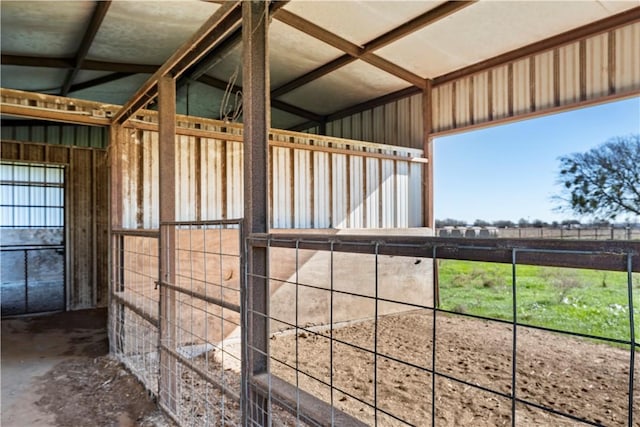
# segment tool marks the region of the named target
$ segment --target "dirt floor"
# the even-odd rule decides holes
[[[296,346],[296,334],[275,336],[271,339],[272,372],[326,401],[331,401],[329,383],[347,393],[333,392],[333,404],[370,425],[404,425],[398,418],[418,426],[431,425],[432,376],[423,370],[432,368],[433,313],[415,312],[410,314],[385,316],[377,324],[378,340],[374,343],[374,322],[364,322],[333,330],[333,338],[371,350],[376,346],[379,355],[376,360],[371,353],[334,341],[332,354],[328,331],[299,333]],[[628,419],[629,350],[538,330],[519,328],[517,336],[517,360],[516,393],[518,398],[608,426],[627,426]],[[512,329],[510,325],[439,314],[436,326],[436,370],[440,373],[507,394],[511,393],[512,363]],[[511,399],[463,384],[438,375],[435,384],[436,426],[511,426]],[[563,426],[586,425],[527,405],[517,404],[516,421],[519,426]],[[640,365],[636,357],[634,398],[635,424],[640,420]],[[307,374],[295,374],[294,370],[274,360],[296,367],[296,353],[299,370]],[[380,410],[376,415],[371,406],[375,399]],[[328,369],[333,362],[333,377]]]
[[[2,320],[2,341],[1,364],[2,388],[2,410],[1,423],[3,427],[48,426],[171,426],[137,380],[125,371],[119,363],[108,356],[108,345],[106,331],[106,310],[89,310],[84,311],[61,313],[49,316],[27,317]]]

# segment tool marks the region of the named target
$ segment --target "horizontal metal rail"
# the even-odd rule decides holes
[[[0,245],[0,251],[4,252],[17,251],[28,251],[47,250],[64,249],[64,244],[34,244],[32,245]]]
[[[117,303],[121,304],[133,312],[137,315],[145,320],[153,326],[157,328],[159,327],[159,320],[155,318],[151,315],[147,313],[135,305],[128,301],[116,292],[112,292],[111,295],[112,299],[116,301]]]
[[[248,237],[249,244],[254,247],[272,247],[368,254],[376,254],[376,246],[371,243],[378,243],[377,247],[378,255],[383,255],[431,258],[435,255],[439,259],[449,259],[503,263],[511,264],[513,249],[518,251],[517,264],[593,269],[613,271],[628,271],[627,254],[631,254],[631,271],[640,273],[640,242],[620,241],[602,241],[588,240],[572,241],[552,239],[505,239],[495,238],[485,239],[445,238],[421,236],[400,236],[356,235],[271,233],[269,234],[253,234]]]
[[[226,395],[238,402],[240,402],[240,396],[223,384],[220,384],[219,381],[214,378],[202,369],[174,350],[161,343],[159,347],[161,350],[166,352],[181,363],[200,376],[204,381],[218,389]]]
[[[232,225],[238,225],[243,223],[243,219],[221,219],[219,220],[193,221],[177,221],[161,222],[161,227],[168,226],[191,226],[196,227],[209,226]]]
[[[159,229],[112,229],[111,231],[113,236],[127,236],[140,237],[159,238]]]
[[[217,305],[235,312],[240,313],[241,309],[240,305],[231,303],[218,298],[213,297],[194,291],[177,286],[168,283],[163,281],[158,281],[160,282],[155,282],[156,284],[166,288],[203,301]]]

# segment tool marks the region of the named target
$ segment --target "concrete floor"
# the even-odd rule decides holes
[[[2,427],[47,426],[56,426],[53,414],[43,412],[35,403],[40,399],[38,378],[52,370],[58,363],[75,358],[91,359],[108,353],[108,346],[106,330],[107,324],[107,309],[101,309],[61,313],[50,315],[3,319],[1,323],[1,423]]]

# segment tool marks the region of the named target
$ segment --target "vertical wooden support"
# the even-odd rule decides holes
[[[176,184],[175,173],[175,133],[176,95],[175,80],[171,77],[161,77],[158,82],[159,140],[159,186],[160,190],[159,205],[159,216],[161,224],[175,221],[176,215],[175,188]],[[160,286],[160,324],[159,337],[161,349],[165,347],[174,350],[176,346],[176,292],[164,286]],[[165,351],[161,351],[160,370],[160,402],[175,414],[177,407],[176,395],[177,371],[177,363],[174,357]],[[171,226],[161,227],[159,247],[160,281],[167,283],[175,284],[175,229]]]
[[[424,156],[429,161],[424,165],[423,176],[423,226],[428,227],[435,228],[434,209],[434,196],[433,173],[433,143],[431,135],[432,129],[432,87],[431,80],[427,80],[427,85],[423,92],[423,146]]]
[[[242,5],[243,74],[244,172],[244,231],[249,234],[267,232],[269,222],[268,199],[269,180],[268,171],[268,133],[270,121],[269,71],[268,64],[268,2],[256,1],[244,1]],[[268,274],[268,248],[249,248],[246,259],[246,270],[245,296],[243,335],[243,384],[250,386],[243,388],[243,396],[245,404],[243,413],[244,425],[248,424],[247,416],[253,425],[270,425],[267,400],[257,396],[250,384],[252,375],[264,373],[268,370],[268,303],[269,299]]]

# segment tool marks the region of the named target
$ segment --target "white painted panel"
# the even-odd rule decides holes
[[[530,111],[530,63],[528,58],[513,63],[513,108],[514,114],[518,114],[525,113]]]
[[[423,127],[423,117],[422,94],[417,94],[410,97],[411,109],[411,117],[410,121],[411,129],[411,148],[423,149],[424,132]]]
[[[423,208],[422,189],[422,179],[423,165],[418,163],[411,163],[409,167],[409,186],[408,190],[409,204],[409,210],[408,227],[418,227],[427,226],[427,224],[423,224],[423,216],[422,212]]]
[[[395,226],[401,228],[405,228],[409,226],[409,202],[408,198],[409,194],[409,172],[408,163],[403,161],[397,161],[395,170],[396,192],[396,202],[395,204],[396,210],[395,214],[396,222]]]
[[[272,208],[272,223],[274,228],[291,228],[290,215],[291,198],[290,185],[291,181],[290,172],[290,160],[289,149],[277,147],[273,147],[272,152],[273,175],[272,178],[273,193]]]
[[[552,51],[541,54],[535,56],[535,105],[537,110],[548,108],[554,106],[554,88],[553,83],[554,77],[553,56],[553,52]]]
[[[332,154],[332,171],[333,175],[332,184],[333,206],[332,213],[332,224],[333,228],[347,228],[348,226],[347,218],[348,214],[347,197],[346,161],[347,156],[340,154]],[[344,148],[344,146],[338,143],[337,148]]]
[[[306,150],[295,150],[294,155],[294,169],[295,183],[294,206],[295,210],[294,215],[295,220],[294,227],[299,228],[311,228],[311,206],[310,202],[311,190],[310,162],[311,156],[311,152]]]
[[[559,49],[559,80],[560,100],[561,104],[566,104],[580,101],[580,70],[579,43],[572,43]]]
[[[222,156],[224,141],[209,139],[203,139],[202,160],[202,180],[201,184],[202,192],[202,216],[203,220],[223,219],[222,186],[222,166],[223,160]]]
[[[586,76],[587,98],[591,99],[600,96],[608,95],[608,34],[606,33],[586,40]]]
[[[616,44],[615,55],[616,60],[615,69],[615,87],[617,92],[621,92],[633,89],[640,89],[640,55],[637,53],[640,52],[640,23],[635,23],[619,29],[615,33],[615,40]]]
[[[391,145],[398,145],[398,136],[397,132],[398,124],[398,116],[397,103],[393,102],[384,106],[384,127],[385,125],[384,134],[384,143]]]
[[[470,78],[466,78],[458,81],[456,83],[455,100],[456,104],[455,113],[455,120],[457,126],[470,124],[470,117],[469,113],[470,111],[469,100],[470,82]]]
[[[480,123],[488,120],[489,115],[488,76],[487,71],[473,76],[473,85],[474,95],[473,99],[474,123]]]
[[[437,129],[450,129],[453,125],[452,102],[452,84],[450,83],[439,87],[437,91],[437,95],[439,99],[436,110],[437,112],[437,122],[438,124]]]
[[[363,187],[364,183],[363,176],[363,157],[357,156],[349,156],[350,170],[350,186],[349,191],[350,196],[349,217],[348,223],[350,228],[364,228],[364,223],[363,219],[364,215],[364,200]]]
[[[243,193],[244,189],[243,184],[243,144],[239,142],[227,142],[227,214],[227,218],[232,219],[243,218]]]
[[[385,143],[385,130],[386,126],[385,119],[385,110],[384,106],[379,106],[381,107],[376,107],[373,111],[373,141],[380,143]]]
[[[314,228],[326,228],[330,227],[330,203],[329,198],[330,194],[329,185],[330,181],[329,176],[329,161],[330,157],[328,153],[314,152]],[[318,143],[318,145],[324,145],[324,143]]]
[[[382,160],[382,184],[381,193],[383,209],[382,210],[382,228],[392,228],[396,226],[395,207],[396,202],[394,168],[394,161],[384,159],[386,160]],[[385,154],[391,154],[390,150],[385,150]]]
[[[370,228],[380,228],[380,217],[379,212],[381,187],[380,186],[380,160],[373,158],[366,158],[367,167],[366,188],[366,217],[367,219],[365,227]],[[374,151],[370,147],[367,151]]]
[[[344,118],[341,121],[341,133],[343,138],[345,138],[354,139],[353,135],[352,130],[351,116]]]
[[[411,126],[412,128],[411,119],[412,117],[411,112],[411,98],[404,98],[397,101],[397,132],[396,145],[411,147],[412,146],[411,137]]]
[[[504,118],[509,116],[509,79],[508,66],[504,66],[498,67],[492,70],[493,73],[492,78],[492,89],[493,111],[493,118],[496,119]]]
[[[373,123],[373,110],[367,110],[361,113],[362,128],[362,132],[361,139],[365,141],[370,141],[374,142],[373,131],[374,124]]]

